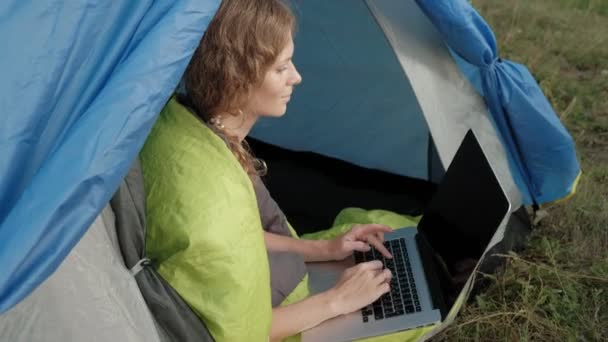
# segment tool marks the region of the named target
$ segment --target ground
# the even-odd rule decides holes
[[[583,173],[575,196],[566,201],[546,208],[551,215],[534,228],[524,251],[504,257],[508,259],[506,270],[496,275],[484,275],[492,279],[492,284],[485,293],[474,298],[465,306],[456,322],[433,341],[608,341],[608,0],[473,0],[473,4],[489,23],[497,36],[500,56],[526,65],[535,77],[575,141]]]

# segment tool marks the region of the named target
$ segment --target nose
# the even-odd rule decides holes
[[[302,82],[302,78],[301,76],[294,65],[292,63],[293,67],[292,70],[292,74],[289,80],[290,85],[294,86],[299,84]]]

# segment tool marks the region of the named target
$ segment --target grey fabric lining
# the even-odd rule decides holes
[[[214,341],[205,325],[179,295],[156,271],[153,267],[147,267],[149,263],[141,263],[142,269],[134,276],[146,302],[155,320],[163,341],[174,341],[178,342],[189,341]],[[116,229],[121,250],[126,267],[131,269],[137,265],[140,261],[145,259],[145,195],[143,181],[143,175],[139,161],[137,159],[110,202],[116,217]]]
[[[269,250],[268,255],[271,280],[271,290],[272,306],[275,307],[281,304],[284,300],[297,286],[306,274],[306,267],[303,257],[298,254],[290,252],[270,252]],[[286,217],[273,199],[265,186],[259,177],[255,177],[253,181],[259,208],[263,229],[271,233],[287,236],[291,236]]]

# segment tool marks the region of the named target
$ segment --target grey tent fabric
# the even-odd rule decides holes
[[[190,308],[173,288],[163,279],[149,263],[144,263],[142,269],[135,276],[138,285],[148,306],[165,341],[177,341],[181,342],[194,341],[201,342],[214,341],[204,323]],[[141,166],[137,158],[110,202],[116,217],[116,229],[121,251],[127,268],[133,268],[141,260],[145,259],[145,235],[146,231],[145,208],[145,194]]]
[[[138,342],[160,342],[162,339],[137,284],[125,266],[121,257],[114,225],[115,219],[109,204],[90,226],[86,233],[53,274],[26,298],[11,309],[0,316],[0,342],[117,342],[121,341]]]

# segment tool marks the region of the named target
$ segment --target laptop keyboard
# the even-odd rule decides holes
[[[376,301],[370,305],[362,309],[363,322],[368,322],[372,316],[376,321],[378,320],[419,312],[421,309],[418,293],[414,279],[404,238],[400,238],[384,242],[384,246],[392,253],[394,259],[386,259],[374,248],[367,252],[354,252],[355,262],[359,263],[374,260],[380,260],[386,268],[390,269],[393,275],[390,284],[391,290]]]

